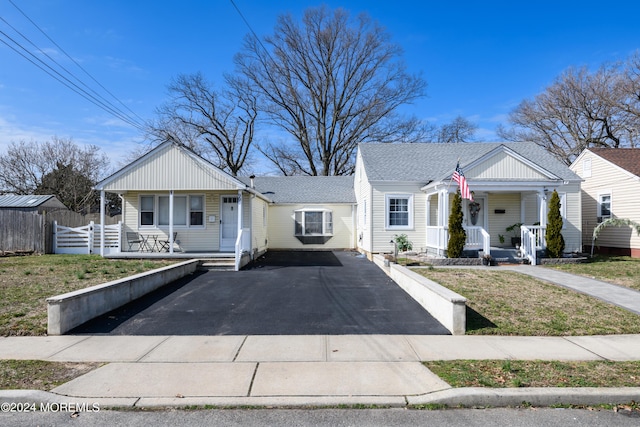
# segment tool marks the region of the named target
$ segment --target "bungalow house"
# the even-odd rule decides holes
[[[392,241],[396,235],[406,234],[415,249],[439,255],[445,255],[448,239],[447,231],[451,200],[458,187],[451,176],[459,163],[473,194],[473,201],[463,200],[464,223],[467,233],[466,249],[478,249],[490,253],[491,247],[511,247],[511,240],[506,238],[508,228],[512,228],[520,239],[525,255],[535,263],[536,251],[544,248],[544,236],[549,198],[554,189],[560,194],[564,224],[563,232],[567,252],[581,251],[580,178],[567,167],[534,143],[507,143],[427,144],[363,144],[359,146],[354,179],[358,210],[357,237],[359,249],[365,253],[388,252],[393,249]]]
[[[368,254],[391,251],[390,241],[398,234],[407,234],[415,248],[443,256],[446,248],[448,219],[451,199],[457,188],[450,179],[458,161],[474,193],[474,202],[464,201],[468,249],[482,249],[489,253],[492,246],[510,246],[502,237],[510,225],[522,223],[526,226],[516,231],[534,258],[536,249],[543,248],[548,196],[556,189],[561,196],[565,223],[564,234],[568,252],[581,250],[580,178],[538,146],[529,143],[507,144],[488,143],[466,144],[363,144],[359,146],[354,177],[233,177],[180,144],[165,142],[96,185],[104,199],[105,192],[117,193],[122,198],[123,236],[131,235],[148,250],[166,249],[171,254],[188,254],[193,257],[224,253],[236,258],[236,268],[268,249],[355,249]],[[122,236],[120,252],[140,249]]]
[[[583,179],[582,190],[582,230],[585,246],[591,247],[593,230],[602,221],[610,218],[629,219],[640,224],[640,154],[640,149],[634,148],[590,148],[584,150],[573,163],[570,168]],[[640,237],[629,227],[610,227],[602,230],[596,243],[596,250],[601,253],[608,253],[640,257]]]

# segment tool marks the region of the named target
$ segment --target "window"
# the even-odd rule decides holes
[[[140,196],[140,226],[150,226],[154,225],[154,214],[155,196]]]
[[[333,233],[332,212],[328,210],[297,210],[295,213],[295,235],[329,235]]]
[[[611,211],[611,207],[612,199],[611,193],[602,193],[598,195],[598,222],[601,222],[612,217]]]
[[[173,225],[185,227],[203,227],[205,214],[204,209],[204,196],[200,195],[182,195],[173,197]],[[167,194],[158,196],[150,195],[140,196],[140,226],[160,226],[164,227],[169,226],[170,222],[170,209],[169,211],[170,198]]]
[[[413,228],[413,195],[386,195],[386,229],[409,229]]]
[[[333,234],[333,230],[332,211],[324,209],[303,209],[294,211],[295,223],[295,237],[304,244],[323,244],[331,238]]]
[[[203,196],[189,196],[190,203],[189,210],[190,211],[189,218],[189,226],[204,226],[204,205]]]

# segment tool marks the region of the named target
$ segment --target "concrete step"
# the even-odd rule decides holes
[[[235,270],[235,258],[226,257],[224,258],[220,258],[204,259],[200,260],[198,268],[200,270],[208,270],[227,271],[231,271]]]

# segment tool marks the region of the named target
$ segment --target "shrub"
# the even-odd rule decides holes
[[[557,258],[561,257],[564,251],[565,243],[562,233],[563,222],[560,211],[560,198],[556,190],[554,190],[549,203],[549,209],[547,217],[547,224],[545,236],[546,240],[546,251],[548,257]]]
[[[449,239],[447,249],[447,256],[450,258],[459,258],[462,254],[466,240],[466,232],[463,227],[462,200],[459,189],[455,195],[453,200],[448,224],[449,234]]]
[[[408,238],[407,234],[402,234],[395,237],[395,241],[399,252],[404,252],[412,250],[412,243]]]

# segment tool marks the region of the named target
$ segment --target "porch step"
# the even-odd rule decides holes
[[[519,251],[513,248],[491,248],[491,255],[495,263],[502,264],[521,264],[525,262],[525,259],[519,256]]]
[[[228,271],[235,271],[235,259],[232,257],[217,257],[219,258],[200,259],[198,267],[199,270],[205,270]]]

